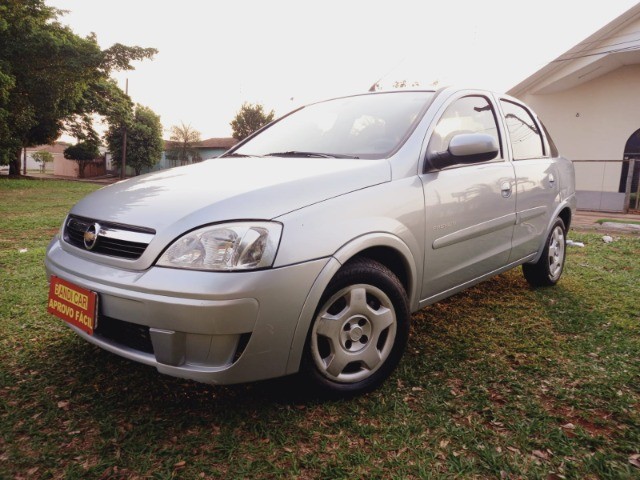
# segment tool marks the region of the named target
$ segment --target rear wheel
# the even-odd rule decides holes
[[[363,393],[376,387],[388,377],[399,362],[407,342],[409,330],[409,312],[407,295],[398,278],[382,264],[362,257],[347,263],[331,281],[321,299],[308,337],[302,367],[302,371],[315,388],[322,393],[332,395],[349,395]]]
[[[557,217],[547,239],[546,244],[541,257],[536,263],[530,264],[523,264],[522,267],[524,276],[528,283],[535,287],[540,286],[551,286],[556,284],[562,275],[565,260],[566,246],[566,229],[563,220]]]

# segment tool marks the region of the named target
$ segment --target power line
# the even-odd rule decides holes
[[[562,58],[562,57],[552,61],[551,63],[557,63],[567,61],[594,56],[603,55],[613,53],[628,52],[638,50],[640,50],[640,45],[637,45],[624,48],[614,49],[597,52],[577,54],[576,55]],[[634,41],[640,41],[640,38],[639,38]]]
[[[608,38],[609,42],[610,41],[617,38],[621,38],[636,34],[640,34],[640,30],[630,32],[619,35],[614,35]],[[602,38],[588,42],[584,41],[575,46],[586,46],[591,45],[598,44],[602,42]],[[629,40],[607,45],[602,45],[600,48],[615,46],[627,43],[630,43],[637,40]]]

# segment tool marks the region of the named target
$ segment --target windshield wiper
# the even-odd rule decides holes
[[[240,153],[234,153],[236,152],[232,153],[231,153],[223,155],[223,157],[248,157],[251,155],[248,155]]]
[[[277,152],[266,154],[265,156],[291,157],[307,157],[311,158],[315,157],[320,158],[338,158],[353,159],[357,159],[360,157],[348,155],[334,154],[321,153],[317,152],[293,151],[287,151],[285,152]]]

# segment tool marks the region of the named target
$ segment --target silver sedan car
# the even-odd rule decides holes
[[[396,367],[408,342],[410,313],[520,264],[527,280],[534,286],[556,284],[564,268],[566,236],[575,206],[573,164],[559,155],[547,131],[530,108],[514,98],[485,91],[446,88],[436,91],[396,91],[338,98],[300,108],[263,128],[221,157],[120,182],[92,193],[73,207],[47,251],[46,266],[50,281],[48,310],[67,322],[80,336],[106,350],[156,368],[160,373],[216,384],[238,383],[301,373],[301,378],[319,391],[335,395],[357,394],[377,387]]]

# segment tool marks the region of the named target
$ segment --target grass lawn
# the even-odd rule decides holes
[[[470,478],[611,479],[640,478],[640,326],[640,238],[620,235],[611,245],[601,242],[600,235],[571,232],[569,238],[586,243],[584,248],[570,247],[564,277],[556,288],[531,290],[517,269],[414,314],[409,348],[398,370],[379,391],[348,401],[322,403],[303,396],[291,379],[228,387],[204,385],[160,375],[155,370],[107,353],[77,338],[63,323],[45,312],[47,285],[43,265],[44,250],[72,204],[97,186],[66,181],[20,181],[0,179],[0,478]]]

